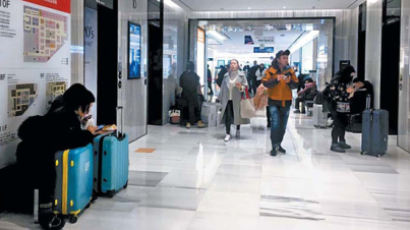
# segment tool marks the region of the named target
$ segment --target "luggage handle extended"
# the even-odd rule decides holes
[[[370,121],[374,120],[373,119],[373,110],[375,109],[371,108],[371,97],[369,93],[366,98],[366,109],[370,111]]]
[[[119,106],[115,109],[117,109],[117,115],[119,110],[120,112],[121,110],[120,121],[120,130],[121,128],[120,132],[117,126],[116,135],[118,138],[122,138],[124,134],[123,133],[123,107],[121,106]]]

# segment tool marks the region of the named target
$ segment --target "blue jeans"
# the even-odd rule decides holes
[[[271,137],[272,147],[274,148],[280,145],[283,140],[283,138],[285,134],[289,115],[290,107],[290,106],[285,107],[277,106],[269,106],[270,117],[271,127]]]

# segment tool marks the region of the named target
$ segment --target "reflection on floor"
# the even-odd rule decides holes
[[[380,158],[360,155],[360,135],[347,133],[347,140],[354,148],[347,153],[341,154],[330,152],[330,129],[314,129],[310,119],[301,115],[291,115],[288,129],[283,146],[288,150],[288,154],[273,158],[268,155],[270,149],[269,132],[264,126],[266,122],[263,118],[252,119],[252,125],[242,127],[240,139],[234,139],[228,144],[223,143],[224,128],[188,129],[176,126],[149,127],[149,135],[130,145],[130,179],[128,188],[118,194],[112,199],[100,198],[81,216],[76,224],[68,224],[66,229],[135,229],[194,230],[287,229],[327,229],[338,229],[343,230],[410,229],[410,154],[397,149],[395,137],[391,137],[388,154]],[[38,227],[32,223],[31,217],[7,214],[2,214],[0,221],[0,229],[34,229]],[[149,154],[135,152],[140,148],[152,148],[156,150]]]

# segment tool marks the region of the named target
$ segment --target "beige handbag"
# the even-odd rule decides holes
[[[251,118],[255,116],[256,112],[255,108],[253,104],[253,100],[250,98],[249,93],[247,88],[246,87],[244,94],[243,92],[242,98],[240,104],[240,109],[241,117],[244,118]]]

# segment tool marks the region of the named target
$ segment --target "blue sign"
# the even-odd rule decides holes
[[[254,53],[273,53],[274,51],[274,47],[263,47],[265,48],[258,47],[254,47]]]
[[[128,67],[128,79],[137,79],[141,77],[141,29],[140,25],[129,22],[128,45],[129,64]]]
[[[245,35],[244,40],[244,44],[247,45],[253,45],[254,43],[254,42],[251,35]]]

